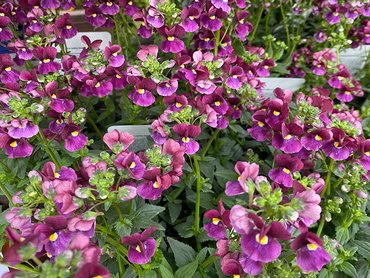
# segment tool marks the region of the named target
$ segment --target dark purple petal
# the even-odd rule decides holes
[[[250,259],[247,255],[243,254],[239,257],[239,262],[243,269],[243,271],[253,276],[257,276],[258,275],[262,272],[263,266],[264,265],[260,262],[257,262]]]

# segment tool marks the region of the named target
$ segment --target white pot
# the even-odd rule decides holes
[[[2,275],[8,272],[9,272],[9,270],[7,266],[0,264],[0,277],[2,277]]]
[[[112,126],[108,128],[108,132],[110,132],[116,129],[120,132],[127,132],[134,136],[136,138],[135,139],[134,143],[130,146],[129,150],[135,152],[144,150],[148,148],[151,141],[150,137],[151,133],[151,125],[118,125],[116,126]]]
[[[370,51],[370,45],[361,45],[360,47],[352,49],[352,48],[347,49],[341,52],[340,52],[339,56],[340,60],[340,63],[345,65],[346,67],[352,75],[354,74],[362,68]]]
[[[279,78],[272,77],[270,78],[258,78],[262,81],[261,82],[265,83],[265,87],[262,89],[263,93],[266,98],[272,98],[274,97],[273,93],[274,89],[279,87],[280,88],[285,91],[285,90],[289,89],[293,92],[297,91],[305,82],[305,79],[301,78],[287,78],[283,77]]]

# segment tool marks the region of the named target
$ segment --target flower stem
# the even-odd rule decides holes
[[[103,136],[101,132],[97,126],[94,121],[89,114],[90,113],[86,113],[86,117],[89,123],[93,128],[97,134],[102,140]]]
[[[324,219],[323,215],[320,221],[318,229],[316,233],[319,238],[320,236],[324,226],[325,221],[325,217]]]
[[[219,133],[221,129],[217,129],[212,135],[208,141],[202,153],[201,157],[203,160],[210,147],[213,141],[217,138],[218,134]]]
[[[260,22],[264,9],[264,7],[262,6],[258,14],[257,20],[255,24],[254,23],[254,27],[250,41],[251,42],[253,42],[253,40],[255,36]]]
[[[196,195],[195,212],[194,229],[194,233],[195,237],[199,237],[198,236],[200,232],[200,212],[201,192],[201,174],[199,164],[197,159],[195,155],[193,157],[194,165],[196,176]],[[202,250],[200,249],[202,248],[200,243],[197,238],[197,245],[198,250]]]
[[[57,167],[59,170],[61,167],[61,165],[55,154],[53,150],[48,147],[49,143],[45,137],[41,130],[39,132],[39,137],[43,144],[44,149],[48,154],[49,156]]]
[[[290,47],[290,38],[289,27],[287,23],[287,18],[286,18],[283,6],[282,0],[280,0],[280,7],[281,13],[283,20],[283,22],[287,38],[287,44],[289,50]]]
[[[1,190],[4,194],[8,200],[9,203],[12,207],[13,203],[12,200],[12,196],[11,194],[4,183],[2,182],[0,182],[0,188]]]
[[[220,35],[221,29],[219,29],[218,31],[217,29],[216,36],[216,41],[214,51],[214,56],[216,57],[218,54],[218,49],[220,41]]]
[[[330,188],[331,176],[334,166],[334,160],[332,159],[330,159],[330,162],[328,168],[328,172],[325,181],[325,186],[320,195],[322,198],[325,194],[326,191],[328,196],[329,194],[330,196]]]

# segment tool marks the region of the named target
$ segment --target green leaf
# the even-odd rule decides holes
[[[193,277],[193,276],[197,270],[198,265],[198,261],[196,260],[194,260],[194,261],[190,263],[185,265],[178,269],[175,273],[175,278],[186,278]]]
[[[145,278],[157,278],[157,275],[155,271],[153,270],[146,270],[141,274],[143,274],[142,277]]]
[[[175,204],[171,202],[169,202],[168,205],[170,218],[172,223],[174,223],[176,221],[180,214],[182,208],[181,204]]]
[[[175,259],[177,267],[182,267],[190,262],[194,261],[196,253],[192,247],[186,244],[172,238],[168,237],[168,241],[171,248],[174,254]],[[192,276],[187,276],[190,277]]]
[[[159,269],[160,268],[161,277],[164,278],[174,278],[174,276],[172,270],[170,270],[163,265],[160,265]]]
[[[323,268],[320,272],[318,276],[318,278],[332,278],[333,276],[334,275],[325,268]]]
[[[358,275],[355,267],[350,263],[346,261],[342,263],[338,268],[345,273],[351,277],[356,278],[358,277]]]
[[[241,57],[244,56],[244,55],[246,51],[243,44],[241,40],[235,39],[232,42],[232,46],[237,55]]]
[[[202,263],[205,259],[208,252],[208,248],[207,247],[203,248],[197,255],[196,258],[199,263]]]
[[[350,238],[349,232],[348,228],[342,227],[340,226],[336,228],[336,238],[339,242],[339,243],[343,244],[347,242]]]
[[[355,240],[354,242],[358,248],[357,253],[358,253],[362,256],[368,260],[370,260],[370,243],[368,242]]]
[[[130,266],[125,272],[122,278],[134,278],[138,276],[137,273],[134,268]]]
[[[164,207],[147,204],[145,204],[145,205],[141,207],[136,211],[134,215],[134,219],[132,221],[133,225],[132,226],[136,228],[146,228],[153,225],[154,222],[150,220],[166,209]],[[154,223],[154,224],[158,224],[156,223]]]

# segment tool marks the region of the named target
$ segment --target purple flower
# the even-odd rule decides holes
[[[225,209],[223,205],[222,201],[221,199],[218,203],[218,210],[209,210],[205,212],[204,217],[210,220],[210,222],[209,223],[204,225],[204,229],[207,231],[207,235],[210,237],[218,240],[227,238],[226,237],[226,229],[230,227],[230,218],[229,220],[230,211],[226,210]]]
[[[281,133],[275,132],[275,133],[272,140],[272,145],[277,149],[281,150],[286,153],[290,154],[299,152],[302,148],[301,143],[299,138],[304,132],[302,127],[294,123],[288,124],[283,123],[281,127]]]
[[[239,255],[241,255],[237,252],[232,252],[234,253],[227,253],[226,255],[222,256],[220,260],[222,272],[226,275],[231,276],[236,278],[243,277],[243,272],[239,263]]]
[[[150,38],[152,34],[152,30],[149,25],[147,21],[146,16],[142,13],[144,12],[139,11],[139,12],[134,13],[132,17],[134,21],[140,24],[140,26],[138,30],[137,31],[140,37],[141,36],[143,38]]]
[[[30,138],[34,136],[38,133],[39,129],[38,126],[26,119],[22,119],[21,121],[17,119],[15,119],[11,121],[11,125],[8,129],[8,135],[13,138],[16,139],[26,138]]]
[[[87,143],[88,139],[85,135],[81,133],[81,128],[76,125],[69,125],[68,128],[68,132],[65,137],[64,140],[64,145],[65,149],[71,152],[74,152],[79,150],[83,148]]]
[[[157,10],[153,7],[151,7],[148,9],[147,22],[150,24],[155,28],[161,28],[164,24],[164,15]]]
[[[105,1],[99,5],[99,7],[102,13],[105,14],[110,15],[114,15],[118,13],[119,11],[119,6],[115,3],[112,1],[108,0],[106,3]]]
[[[214,111],[221,115],[225,115],[229,109],[229,106],[225,100],[222,95],[222,92],[219,90],[220,89],[222,90],[224,89],[222,88],[218,88],[213,94],[209,95],[204,95],[202,98],[202,102],[211,106]]]
[[[248,16],[249,18],[249,12],[246,10],[242,10],[236,14],[237,21],[236,30],[235,28],[236,34],[236,36],[243,41],[247,40],[246,39],[246,36],[252,31],[253,27],[253,26],[250,22],[246,22],[245,20]]]
[[[315,41],[319,43],[322,43],[326,41],[328,37],[327,36],[325,32],[324,31],[320,31],[316,33],[315,32],[314,37]]]
[[[280,154],[276,156],[275,160],[277,168],[271,169],[269,172],[269,176],[273,181],[286,187],[292,187],[293,183],[292,174],[293,173],[302,169],[304,165],[300,159],[298,158],[293,157],[289,155],[281,154]]]
[[[239,258],[239,262],[241,266],[243,269],[243,271],[253,276],[255,276],[259,275],[262,271],[263,267],[263,263],[256,261],[250,259],[246,254],[242,254]]]
[[[201,13],[200,13],[199,9],[198,9],[194,7],[191,7],[187,8],[183,8],[181,15],[182,22],[180,23],[181,27],[183,27],[186,32],[194,32],[198,30],[199,28],[199,26],[196,20],[197,19],[199,18]]]
[[[271,130],[271,129],[267,124],[266,122],[267,112],[263,110],[259,110],[253,114],[253,125],[252,127],[248,129],[248,131],[252,138],[253,138],[257,141],[262,142],[272,137]]]
[[[8,134],[4,133],[0,133],[0,148],[4,148],[5,150],[5,154],[10,158],[22,158],[30,156],[32,154],[33,148],[31,144],[25,139],[15,139],[9,136]]]
[[[323,152],[331,158],[335,160],[339,161],[347,159],[350,155],[357,147],[355,142],[350,138],[345,135],[344,131],[338,128],[332,128],[332,131],[331,129],[333,135],[332,140],[323,145]]]
[[[104,55],[105,59],[109,61],[109,65],[113,67],[119,67],[123,65],[125,61],[124,55],[120,54],[121,50],[121,47],[118,45],[111,45],[110,43],[110,45],[106,47],[104,51]]]
[[[130,154],[122,153],[118,155],[117,154],[117,159],[114,161],[116,166],[119,168],[125,168],[129,174],[131,178],[138,180],[142,179],[143,176],[145,171],[145,164],[141,162],[140,158],[137,156],[132,152],[128,153]]]
[[[198,126],[192,125],[188,125],[184,123],[180,124],[176,124],[173,128],[174,133],[176,133],[180,138],[178,141],[181,145],[185,147],[185,153],[190,154],[190,155],[196,153],[199,149],[199,143],[194,140],[197,136],[199,136],[201,132],[201,128]]]
[[[36,47],[33,51],[34,56],[41,61],[40,62],[38,69],[40,74],[46,74],[53,73],[59,71],[61,67],[60,63],[56,62],[54,62],[55,57],[56,59],[57,49],[54,47],[49,46],[47,47]]]
[[[253,181],[255,181],[257,177],[259,170],[259,165],[258,165],[254,163],[251,164],[247,162],[238,161],[235,165],[235,170],[239,176],[237,181],[228,181],[226,184],[226,188],[225,193],[227,196],[231,196],[243,194],[247,192],[248,192],[247,180],[249,179]]]
[[[3,16],[1,16],[0,19],[0,41],[7,41],[13,38],[13,34],[9,28],[8,27],[11,21],[9,17]]]
[[[164,96],[169,96],[173,94],[177,91],[178,87],[178,80],[173,78],[166,81],[160,82],[157,86],[157,91],[159,95]]]
[[[270,76],[270,74],[269,69],[275,66],[273,59],[267,59],[265,60],[264,60],[260,63],[259,64],[257,70],[257,74],[261,77],[266,77]]]
[[[247,255],[250,260],[257,262],[268,263],[277,259],[281,252],[281,246],[277,240],[277,239],[284,240],[289,240],[291,236],[290,234],[284,227],[280,222],[274,221],[266,227],[261,218],[256,215],[252,213],[249,213],[249,218],[251,218],[255,224],[257,228],[252,230],[248,233],[242,236],[241,242],[241,246],[243,253]]]
[[[244,72],[242,68],[238,66],[234,66],[230,69],[229,76],[226,81],[226,84],[229,88],[237,90],[241,88],[244,74]]]
[[[231,9],[228,5],[228,0],[211,0],[211,3],[218,9],[220,9],[225,12],[228,13],[232,10]]]
[[[161,42],[160,47],[163,52],[168,53],[168,52],[173,53],[177,53],[183,50],[185,46],[183,41],[178,38],[180,38],[184,36],[186,32],[185,32],[184,28],[178,25],[176,25],[170,29],[166,26],[164,26],[159,29],[158,28],[158,33],[163,36],[165,40]]]
[[[301,143],[304,148],[311,151],[318,151],[323,145],[325,143],[331,139],[332,135],[331,131],[323,128],[324,129],[318,129],[311,132],[301,138]]]
[[[231,208],[229,217],[230,219],[230,223],[237,233],[242,234],[240,235],[247,234],[254,228],[254,224],[251,218],[249,218],[249,214],[245,208],[239,205],[235,205]]]
[[[366,170],[370,170],[370,139],[366,139],[368,140],[363,141],[361,145],[361,155],[358,160],[359,162]]]
[[[276,130],[280,130],[280,127],[282,123],[286,120],[289,114],[289,104],[280,99],[273,99],[275,100],[271,100],[266,104],[267,112],[265,121],[272,129]]]
[[[67,13],[60,17],[55,21],[56,33],[60,32],[60,37],[64,39],[69,39],[73,37],[77,34],[77,30],[71,23],[71,18],[70,14]]]
[[[222,26],[222,19],[226,18],[227,14],[224,12],[220,10],[218,10],[213,7],[211,7],[208,12],[209,13],[203,13],[201,17],[200,16],[200,20],[204,28],[209,30],[211,31],[215,31],[219,30]]]
[[[327,264],[331,261],[331,257],[325,250],[322,246],[323,244],[320,238],[313,233],[309,232],[304,232],[297,237],[291,244],[291,248],[297,253],[297,264],[305,273],[312,272],[316,272],[321,270],[323,266]]]
[[[113,86],[111,82],[104,80],[99,80],[95,78],[91,79],[89,79],[85,81],[85,82],[80,89],[80,94],[87,97],[90,96],[96,96],[100,98],[108,95],[111,94],[112,90],[113,90]]]
[[[336,24],[340,22],[340,14],[336,11],[331,11],[325,14],[325,15],[327,22],[331,25],[332,25]]]
[[[28,60],[32,59],[33,55],[32,50],[28,48],[24,42],[19,39],[17,39],[14,43],[10,43],[8,44],[8,48],[13,50],[13,51],[17,53],[18,58],[24,60]]]
[[[136,80],[135,88],[132,90],[128,96],[134,103],[138,105],[143,107],[147,107],[151,105],[155,102],[155,98],[151,91],[155,90],[156,86],[155,82],[152,79],[148,78],[143,78],[141,81],[137,79]]]
[[[135,140],[134,136],[126,132],[119,132],[118,130],[114,130],[108,133],[107,133],[103,136],[103,140],[105,144],[109,147],[110,150],[113,150],[114,146],[118,144],[122,147],[122,151],[126,151],[129,147]]]
[[[83,264],[82,266],[77,272],[74,277],[75,278],[89,278],[93,277],[106,278],[110,278],[110,274],[108,269],[101,265],[102,264],[88,262],[88,263]]]
[[[144,172],[143,178],[145,181],[138,186],[137,190],[137,194],[143,198],[144,199],[154,200],[158,199],[161,195],[162,192],[170,187],[171,183],[171,177],[168,175],[161,175],[161,169],[159,168],[153,168]]]
[[[304,205],[303,210],[299,211],[298,210],[299,218],[303,224],[307,227],[311,226],[314,223],[320,219],[320,214],[322,210],[319,204],[320,204],[321,199],[319,194],[317,194],[315,190],[311,189],[310,190],[299,192],[295,194],[294,198],[298,198],[298,199],[302,200],[303,204]]]
[[[155,225],[147,229],[146,229],[141,233],[135,233],[130,236],[126,236],[121,239],[122,244],[126,244],[129,245],[128,254],[128,260],[132,263],[140,264],[144,264],[148,263],[151,259],[155,252],[156,246],[156,241],[150,236],[156,229]]]
[[[60,7],[60,1],[58,0],[41,0],[40,3],[41,7],[45,9],[56,9]]]
[[[101,13],[101,10],[97,7],[90,7],[92,8],[85,9],[85,18],[88,23],[95,27],[102,27],[107,21],[107,17]]]

